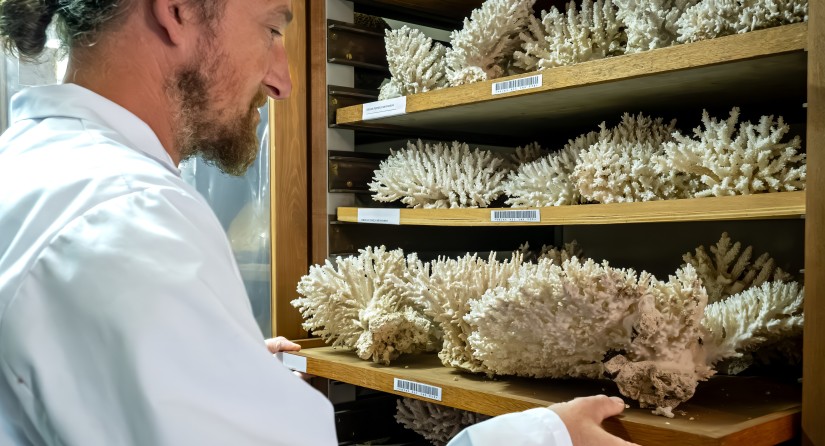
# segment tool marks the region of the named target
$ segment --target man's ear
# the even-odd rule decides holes
[[[185,27],[191,23],[187,23],[186,6],[182,0],[150,0],[152,6],[151,12],[156,22],[170,44],[176,46],[185,44]]]

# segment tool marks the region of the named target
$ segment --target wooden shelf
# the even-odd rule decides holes
[[[773,445],[798,436],[801,393],[800,384],[783,383],[763,378],[739,377],[715,377],[699,385],[694,398],[678,407],[674,419],[656,416],[632,403],[622,416],[606,421],[605,426],[608,431],[642,445]],[[354,353],[325,347],[305,349],[297,354],[306,358],[306,373],[368,388],[410,397],[415,396],[393,390],[394,377],[442,388],[442,400],[440,404],[489,415],[497,415],[549,405],[579,396],[601,393],[620,395],[614,383],[607,380],[560,380],[511,378],[491,380],[483,376],[464,373],[442,366],[436,355],[416,355],[401,357],[391,366],[384,366],[359,359]]]
[[[699,198],[631,203],[597,204],[518,209],[540,209],[541,223],[511,223],[491,222],[491,210],[512,210],[516,208],[400,209],[400,225],[453,226],[514,226],[537,225],[581,225],[604,224],[738,220],[758,219],[799,218],[805,215],[806,191],[770,193],[740,196]],[[344,222],[358,222],[358,208],[339,207],[337,219]]]
[[[615,120],[624,112],[666,113],[697,107],[707,107],[709,103],[745,106],[749,103],[798,103],[799,107],[806,101],[807,23],[800,23],[704,41],[544,70],[541,87],[492,96],[492,83],[526,76],[520,75],[407,96],[407,114],[366,121],[362,120],[363,105],[358,105],[337,109],[336,122],[338,126],[393,132],[451,132],[523,138],[527,135],[546,135],[555,129],[593,128],[603,120]]]
[[[417,23],[422,23],[451,29],[461,29],[464,18],[469,17],[472,11],[482,5],[483,0],[352,0],[357,6],[355,11],[364,10],[368,13],[390,18],[405,19]],[[548,10],[552,5],[564,11],[565,0],[537,0],[534,6],[534,11]]]

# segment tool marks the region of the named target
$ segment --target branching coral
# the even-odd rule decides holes
[[[683,254],[683,260],[695,268],[708,293],[708,302],[712,304],[723,300],[748,288],[759,286],[768,281],[780,281],[785,282],[792,279],[790,275],[775,265],[775,261],[768,253],[764,253],[751,263],[753,247],[749,245],[740,255],[741,243],[737,242],[731,245],[731,239],[727,233],[723,233],[719,241],[709,248],[712,256],[707,253],[704,246],[697,247],[694,254],[689,253]]]
[[[780,116],[775,122],[773,116],[763,116],[758,125],[747,122],[741,123],[737,129],[740,109],[734,108],[726,121],[719,121],[709,116],[706,110],[703,114],[704,131],[700,126],[694,130],[695,138],[674,134],[674,141],[665,143],[668,160],[674,169],[695,176],[698,186],[694,195],[698,197],[754,194],[752,193],[801,190],[805,188],[806,170],[806,155],[801,152],[801,140],[798,135],[789,141],[785,140],[789,128]]]
[[[392,80],[381,89],[378,99],[387,99],[403,95],[425,92],[446,86],[445,67],[445,48],[439,43],[433,44],[432,39],[424,35],[420,30],[404,26],[396,30],[386,30],[385,44],[387,55],[387,59]]]
[[[547,152],[536,142],[520,147],[517,147],[514,152],[510,156],[508,161],[510,162],[511,168],[516,169],[521,165],[532,162],[547,155]]]
[[[768,282],[750,288],[723,301],[717,302],[708,306],[702,323],[709,333],[704,342],[709,363],[714,364],[723,359],[748,356],[762,346],[768,346],[790,338],[799,336],[802,332],[804,319],[803,315],[804,289],[800,289],[797,282]]]
[[[520,245],[518,251],[523,257],[523,261],[533,261],[545,258],[557,265],[559,265],[573,257],[583,259],[583,253],[576,240],[569,243],[565,243],[563,248],[559,249],[551,245],[543,245],[539,253],[530,249],[529,242]]]
[[[430,321],[419,312],[409,300],[405,298],[392,278],[403,277],[406,270],[406,263],[402,250],[388,251],[383,247],[361,249],[358,256],[338,258],[334,267],[328,260],[324,265],[311,266],[308,274],[302,277],[297,288],[300,297],[291,302],[301,313],[305,320],[302,326],[333,345],[356,350],[359,357],[386,364],[403,353],[413,353],[437,349],[434,329]]]
[[[569,2],[566,13],[561,12],[554,6],[548,11],[543,11],[541,22],[532,15],[528,17],[527,31],[520,34],[523,51],[514,52],[514,66],[529,71],[567,65],[622,54],[626,37],[620,22],[616,19],[616,9],[611,0],[583,0],[579,11],[574,1]]]
[[[687,9],[676,22],[678,30],[678,41],[684,43],[708,39],[793,23],[807,21],[808,17],[808,0],[703,0],[697,4]]]
[[[677,35],[677,21],[687,9],[701,0],[612,0],[618,8],[617,17],[626,27],[627,40],[626,53],[630,54],[673,45],[676,41]]]
[[[503,192],[503,181],[507,171],[501,167],[503,162],[501,158],[488,151],[476,149],[472,150],[465,144],[454,141],[450,147],[442,143],[432,144],[425,144],[420,140],[415,144],[409,142],[407,148],[392,152],[391,156],[380,163],[379,168],[374,174],[373,182],[369,184],[374,200],[383,202],[400,201],[410,207],[422,208],[486,207]]]
[[[485,420],[490,417],[484,415],[409,398],[402,398],[397,401],[397,412],[395,418],[399,424],[418,433],[435,445],[440,446],[445,445],[464,428]]]
[[[601,377],[603,370],[602,362],[609,351],[618,349],[630,343],[632,318],[638,298],[635,293],[636,279],[633,271],[611,268],[606,264],[601,265],[589,260],[583,263],[574,258],[558,266],[550,258],[524,264],[506,286],[489,290],[478,300],[470,303],[471,310],[464,320],[479,328],[467,339],[479,359],[494,373],[538,377]]]
[[[570,141],[560,150],[534,161],[521,165],[518,169],[510,174],[503,186],[504,191],[510,198],[505,202],[514,207],[534,207],[555,206],[577,204],[581,203],[581,195],[570,180],[570,176],[576,165],[578,153],[588,148],[597,141],[598,134],[594,131]]]
[[[579,153],[579,160],[570,177],[583,197],[588,200],[603,203],[645,201],[673,198],[686,198],[689,194],[688,176],[672,171],[664,160],[663,142],[671,141],[675,126],[675,119],[666,125],[661,118],[653,119],[640,114],[635,116],[625,113],[621,121],[615,128],[607,129],[605,123],[601,123],[601,129],[597,142]]]
[[[457,259],[439,258],[431,263],[424,263],[411,257],[409,261],[408,275],[405,281],[398,284],[405,297],[415,302],[424,309],[424,314],[435,322],[443,334],[443,346],[439,354],[443,364],[449,366],[473,372],[486,372],[480,361],[474,358],[473,353],[467,342],[467,338],[476,328],[464,319],[470,308],[470,304],[481,297],[487,290],[505,285],[510,277],[517,271],[523,261],[521,255],[516,253],[507,261],[501,262],[495,259],[495,253],[491,252],[487,260],[469,254]]]
[[[447,78],[450,85],[454,86],[501,77],[505,74],[513,54],[520,42],[518,35],[525,28],[528,17],[532,16],[532,6],[535,0],[486,0],[481,7],[472,12],[470,18],[465,18],[463,28],[451,33],[451,48],[446,51]]]

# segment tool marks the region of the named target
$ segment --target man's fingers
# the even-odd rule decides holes
[[[286,351],[298,351],[301,349],[300,345],[292,342],[283,337],[279,336],[279,337],[264,340],[269,351],[274,354],[275,353]]]
[[[625,403],[620,397],[608,397],[604,394],[576,399],[581,401],[582,406],[586,407],[585,412],[593,415],[599,423],[607,418],[621,414],[625,408]]]

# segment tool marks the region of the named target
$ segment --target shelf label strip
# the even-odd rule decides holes
[[[383,209],[363,208],[359,208],[357,214],[357,219],[358,223],[370,223],[379,224],[400,225],[400,209]]]
[[[537,88],[542,86],[542,74],[525,77],[506,81],[496,82],[492,84],[492,95],[496,95],[501,94],[528,89]]]
[[[530,210],[495,210],[491,211],[491,222],[541,222],[540,214],[540,210],[536,209],[532,209]]]
[[[280,352],[275,355],[283,364],[286,367],[292,370],[304,373],[308,372],[307,371],[307,361],[306,357],[296,355],[284,352]]]
[[[432,386],[412,381],[396,378],[394,378],[394,390],[400,392],[411,394],[431,399],[438,401],[442,401],[442,390],[440,387]]]
[[[362,120],[364,121],[374,119],[405,114],[407,105],[406,96],[396,98],[372,102],[363,104]]]

